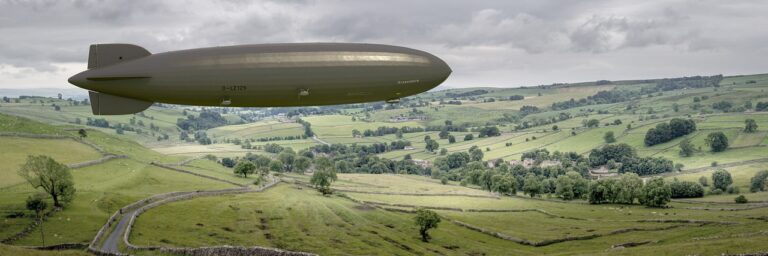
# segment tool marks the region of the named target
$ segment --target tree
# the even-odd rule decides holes
[[[325,169],[323,170],[316,170],[311,178],[310,183],[315,186],[316,189],[324,195],[328,195],[332,193],[332,190],[330,189],[331,183],[337,179],[336,173],[332,170]]]
[[[612,143],[616,141],[613,131],[609,131],[605,133],[603,138],[604,138],[605,143]]]
[[[747,198],[743,195],[741,195],[737,196],[734,200],[735,202],[739,204],[743,204],[748,203],[748,202]]]
[[[746,119],[745,121],[745,125],[744,132],[751,133],[757,132],[758,126],[756,122],[754,119]]]
[[[443,131],[442,129],[438,135],[440,139],[447,139],[449,135],[449,131],[448,133],[447,129],[443,129]]]
[[[283,163],[279,160],[271,160],[268,167],[269,171],[276,172],[282,172],[283,170]]]
[[[555,192],[556,196],[557,196],[564,200],[571,200],[575,198],[573,191],[573,183],[574,183],[570,178],[565,175],[562,175],[556,178],[556,187]]]
[[[294,171],[301,173],[303,173],[310,167],[311,163],[311,162],[310,158],[303,156],[298,156],[294,161]]]
[[[606,145],[601,148],[592,150],[589,155],[589,162],[591,166],[598,166],[606,164],[609,160],[613,160],[617,162],[623,162],[627,158],[632,158],[636,157],[636,152],[634,148],[629,145],[625,143],[620,143],[618,144],[610,144]]]
[[[430,152],[433,152],[439,148],[439,144],[434,140],[430,139],[426,141],[426,150]]]
[[[456,142],[456,138],[452,135],[448,135],[448,140],[449,144],[455,143]]]
[[[38,222],[40,225],[41,238],[43,246],[45,246],[44,234],[43,227],[43,213],[46,209],[48,205],[44,199],[44,195],[40,194],[36,194],[31,196],[26,199],[26,208],[34,212]]]
[[[464,138],[464,141],[469,141],[474,139],[474,135],[472,134],[466,134]]]
[[[721,152],[727,149],[729,145],[728,139],[724,133],[722,132],[712,132],[714,133],[709,133],[705,141],[706,144],[710,147],[713,152]]]
[[[221,159],[221,164],[226,167],[231,168],[233,168],[237,163],[234,159],[227,157],[225,157]]]
[[[78,133],[81,138],[83,138],[87,137],[87,131],[84,129],[80,129],[79,128]]]
[[[470,158],[471,161],[482,161],[484,154],[482,150],[476,147],[474,147],[469,150]]]
[[[645,185],[641,191],[640,203],[646,206],[651,207],[665,207],[667,203],[671,200],[671,196],[672,192],[670,186],[664,182],[663,178],[659,177],[652,179]]]
[[[296,154],[291,150],[286,150],[291,148],[287,148],[287,149],[282,151],[278,156],[278,159],[282,162],[283,166],[283,170],[290,172],[294,170],[295,163],[294,163],[296,159]]]
[[[349,162],[348,162],[345,160],[338,160],[340,161],[336,161],[335,166],[336,171],[342,173],[346,173],[351,172],[351,168]]]
[[[617,182],[615,184],[618,189],[614,197],[616,203],[629,204],[633,204],[637,198],[638,201],[642,193],[643,182],[637,174],[633,173],[626,173],[621,175]]]
[[[256,169],[256,165],[250,161],[248,160],[242,160],[237,163],[237,164],[234,169],[234,173],[238,175],[241,175],[246,178],[248,174],[252,174],[254,173]]]
[[[542,184],[536,176],[532,174],[528,174],[524,180],[523,191],[524,193],[529,195],[530,197],[534,197],[542,193],[543,189],[543,185]]]
[[[497,174],[492,177],[492,191],[501,194],[516,194],[516,182],[515,178],[511,175],[507,174],[505,175]]]
[[[695,150],[694,145],[690,143],[690,139],[686,138],[682,140],[679,145],[680,151],[680,155],[684,157],[687,157],[692,156]]]
[[[590,120],[586,122],[586,127],[590,128],[593,127],[599,127],[599,120],[595,119],[590,119]]]
[[[751,179],[750,191],[752,192],[765,191],[766,189],[766,179],[768,179],[768,170],[763,170],[755,174]]]
[[[600,179],[589,184],[588,193],[588,202],[591,204],[600,204],[613,201],[615,196],[612,191],[615,186],[617,180],[613,179]]]
[[[65,165],[57,162],[49,156],[41,155],[36,156],[28,156],[26,162],[17,173],[22,177],[26,179],[34,188],[42,188],[45,192],[51,196],[54,202],[54,207],[59,208],[63,207],[65,203],[71,202],[76,191],[74,187],[73,179],[68,167]]]
[[[433,211],[421,208],[416,210],[416,215],[414,219],[416,224],[419,228],[419,233],[421,237],[423,242],[429,242],[430,237],[428,233],[429,229],[437,228],[441,220],[438,214]]]
[[[732,179],[731,174],[727,171],[723,169],[719,169],[712,173],[713,189],[719,189],[723,191],[725,191],[726,190],[728,186],[732,184]]]

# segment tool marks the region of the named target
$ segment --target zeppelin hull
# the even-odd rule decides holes
[[[124,60],[113,64],[90,69],[70,78],[70,82],[80,87],[97,92],[144,101],[189,105],[259,107],[327,105],[391,100],[420,93],[435,87],[444,81],[451,71],[445,62],[429,53],[402,47],[366,44],[276,44],[272,45],[253,45],[209,48],[162,53]]]

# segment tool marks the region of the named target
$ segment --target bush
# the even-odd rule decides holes
[[[704,189],[701,184],[695,182],[687,181],[679,181],[675,180],[670,184],[671,192],[672,193],[671,198],[689,198],[704,197]]]
[[[751,178],[750,187],[750,192],[752,192],[765,191],[766,183],[766,179],[768,179],[768,170],[765,170],[758,172],[755,176]]]
[[[730,173],[725,170],[721,169],[715,171],[712,175],[713,187],[720,190],[724,191],[733,183],[732,180]]]
[[[738,196],[733,200],[737,203],[741,204],[748,203],[748,201],[744,195],[740,195]]]
[[[740,191],[739,187],[733,185],[730,185],[726,188],[726,192],[729,194],[736,194],[740,193]]]
[[[646,206],[651,207],[665,207],[667,203],[671,200],[671,189],[669,185],[665,184],[663,178],[657,177],[649,181],[641,190],[640,203]]]

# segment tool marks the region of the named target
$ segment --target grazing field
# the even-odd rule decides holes
[[[329,115],[325,116],[313,116],[304,118],[304,120],[312,124],[312,128],[319,138],[342,137],[352,137],[352,131],[356,129],[362,132],[367,129],[376,130],[379,126],[396,127],[402,127],[406,126],[411,127],[421,127],[422,125],[417,122],[410,121],[408,122],[368,122],[359,120],[357,121],[353,121],[351,116],[339,115]]]
[[[228,245],[271,247],[330,255],[611,255],[763,253],[768,235],[768,192],[749,193],[751,180],[759,171],[768,170],[768,112],[761,109],[768,101],[768,75],[727,77],[716,86],[658,89],[656,80],[592,82],[522,88],[469,88],[430,92],[402,100],[399,104],[369,104],[281,109],[209,108],[157,105],[137,115],[91,116],[90,107],[65,100],[35,97],[0,102],[0,202],[0,240],[15,235],[33,223],[32,212],[25,209],[25,200],[36,192],[15,173],[28,155],[48,155],[65,164],[81,163],[114,153],[125,157],[71,171],[77,192],[73,202],[44,221],[46,244],[89,242],[111,214],[136,200],[167,192],[221,189],[251,184],[257,179],[239,177],[217,160],[228,157],[240,162],[248,152],[270,157],[269,165],[284,182],[264,192],[198,198],[170,203],[150,210],[140,217],[130,238],[137,245],[194,247]],[[681,169],[660,174],[667,182],[709,180],[703,198],[673,199],[666,208],[650,208],[636,204],[589,204],[585,197],[567,202],[556,197],[558,175],[572,169],[591,179],[587,172],[603,165],[581,160],[578,166],[522,170],[493,167],[451,154],[478,148],[470,155],[475,160],[521,160],[522,154],[535,150],[573,152],[587,159],[594,149],[625,142],[641,157],[664,157]],[[313,174],[323,174],[320,157],[347,161],[347,169],[364,173],[340,173],[331,186],[336,192],[328,197],[307,186]],[[697,127],[691,133],[667,135],[655,145],[646,146],[646,134],[675,118],[692,119]],[[412,212],[418,208],[432,209],[443,219],[429,243],[421,242]],[[710,195],[713,171],[721,168],[729,171],[739,193]],[[381,126],[430,128],[421,132],[354,137],[353,131],[375,130]],[[478,189],[507,177],[518,192],[505,195]],[[723,133],[729,144],[723,152],[713,152],[706,140],[711,133]],[[542,196],[533,198],[522,193],[529,176],[541,183]],[[34,255],[38,252],[0,244],[0,255]],[[287,117],[297,114],[318,137],[290,140],[284,138],[305,135],[305,125]],[[11,245],[42,245],[39,235],[25,235]],[[292,172],[299,163],[290,159],[315,159],[306,166],[307,174]],[[111,129],[85,125],[87,119],[105,118]],[[47,134],[66,137],[58,139],[36,139],[11,133]],[[689,140],[694,151],[686,158],[679,153],[682,141]],[[264,149],[268,143],[292,148],[295,154]],[[346,148],[335,145],[312,152],[303,151],[322,144],[345,144]],[[745,131],[746,119],[755,119],[757,131]],[[221,114],[213,120],[202,120],[201,112]],[[749,202],[737,205],[733,199],[742,193]],[[407,149],[392,149],[402,140],[411,142]],[[251,150],[234,143],[250,139]],[[157,162],[193,173],[157,167]],[[78,130],[85,128],[87,135],[78,143]],[[646,165],[632,171],[658,168]],[[494,126],[499,132],[484,136]],[[445,133],[456,138],[451,144]],[[427,145],[438,148],[428,153]],[[377,170],[386,174],[365,174]]]
[[[88,256],[93,254],[88,253],[84,251],[76,250],[54,251],[43,251],[31,249],[28,249],[0,244],[0,255],[28,256],[43,256],[47,255],[70,256]]]
[[[275,121],[264,121],[260,122],[238,125],[233,125],[218,127],[208,131],[210,137],[219,140],[227,138],[230,139],[255,139],[277,137],[296,136],[300,136],[304,134],[304,129],[299,123],[283,123]]]
[[[64,164],[73,164],[97,159],[102,156],[99,152],[88,146],[70,139],[43,139],[12,137],[0,137],[0,156],[2,156],[2,165],[0,165],[0,187],[11,185],[24,182],[23,178],[17,174],[17,170],[24,164],[28,155],[46,155],[51,157]]]
[[[543,200],[505,197],[501,199],[454,196],[422,196],[390,195],[344,192],[350,197],[372,203],[360,204],[338,196],[324,197],[311,189],[285,184],[262,193],[200,198],[178,202],[150,210],[139,218],[131,240],[134,244],[168,246],[255,245],[326,254],[399,255],[436,253],[450,255],[480,254],[495,255],[512,253],[529,255],[558,253],[575,254],[644,254],[652,253],[671,254],[685,253],[710,254],[726,251],[736,253],[759,251],[766,236],[759,232],[767,227],[764,221],[749,219],[761,209],[725,212],[685,209],[699,204],[675,203],[670,209],[651,209],[640,206],[605,205],[595,206],[586,204],[554,202]],[[418,190],[423,187],[443,186],[418,177],[356,174],[340,176],[339,188],[347,188],[355,185],[368,187],[371,192]],[[420,242],[411,214],[385,211],[375,206],[388,204],[434,207],[457,207],[466,211],[436,210],[444,218],[438,228],[431,232],[433,240],[428,243]],[[598,235],[591,239],[554,243],[550,245],[535,247],[504,240],[457,225],[453,220],[530,241],[537,242],[568,237]],[[617,244],[648,241],[644,245],[623,249],[610,249]],[[465,212],[471,209],[507,210],[512,212]],[[695,220],[705,224],[684,224],[680,220]],[[378,184],[384,178],[402,182]],[[409,207],[397,206],[390,208],[409,209]],[[391,188],[394,184],[401,185],[396,189]]]
[[[112,160],[106,163],[73,170],[72,173],[77,191],[74,201],[61,212],[56,213],[45,222],[44,227],[47,234],[46,244],[54,244],[75,242],[80,243],[89,242],[111,214],[120,208],[140,199],[156,194],[177,191],[192,191],[202,189],[228,188],[233,186],[228,184],[168,170],[132,160]],[[0,209],[8,213],[18,211],[23,211],[25,198],[36,192],[27,184],[21,184],[0,189]],[[29,222],[27,218],[20,219],[4,217],[4,221],[0,226],[0,235],[6,235],[18,232]],[[40,236],[27,236],[13,243],[17,245],[41,245]]]
[[[145,148],[133,141],[100,132],[96,130],[89,130],[85,140],[100,147],[109,153],[125,155],[129,158],[112,160],[99,164],[71,170],[77,192],[72,203],[46,220],[44,226],[46,233],[46,244],[73,243],[89,242],[111,214],[118,209],[134,201],[156,194],[175,191],[192,191],[202,189],[213,189],[234,187],[229,184],[172,171],[148,164],[153,161],[172,163],[184,158],[162,155]],[[12,161],[15,153],[24,158],[26,154],[46,153],[65,163],[96,159],[100,156],[94,149],[70,139],[47,139],[43,142],[38,139],[22,137],[0,137],[4,142],[1,147],[16,145],[10,153],[2,155],[3,163],[8,165],[12,174],[16,174]],[[30,213],[25,210],[25,199],[42,190],[35,190],[25,182],[15,182],[0,188],[0,240],[22,231],[32,221]],[[0,115],[0,119],[7,120],[1,124],[2,132],[27,132],[67,136],[77,136],[77,131],[57,126],[50,126],[25,119]],[[12,243],[16,245],[42,245],[40,236],[26,236]]]

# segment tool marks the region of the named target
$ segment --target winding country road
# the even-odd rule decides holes
[[[120,251],[120,245],[130,222],[132,217],[136,214],[136,212],[146,205],[157,202],[156,200],[147,200],[144,204],[122,213],[118,222],[114,227],[114,228],[105,239],[100,249],[103,252],[118,254],[122,254]],[[261,192],[272,187],[281,180],[270,176],[270,182],[265,184],[258,188],[248,188],[246,193],[257,192]],[[185,197],[191,194],[210,192],[205,190],[201,190],[199,191],[193,191],[176,194],[171,197],[160,199],[161,200],[169,202],[175,202],[174,198]]]

